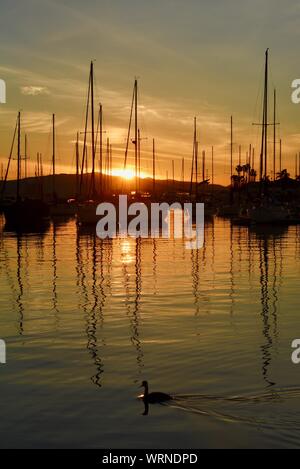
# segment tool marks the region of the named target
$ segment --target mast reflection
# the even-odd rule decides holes
[[[97,386],[101,388],[102,384],[101,380],[104,370],[104,366],[101,354],[101,349],[105,344],[104,339],[98,340],[98,327],[100,328],[101,336],[104,322],[103,315],[103,309],[105,305],[106,297],[103,285],[104,283],[103,260],[103,245],[104,241],[99,240],[100,246],[100,251],[99,260],[97,255],[98,249],[97,244],[98,240],[94,232],[81,231],[77,229],[76,254],[76,258],[77,264],[76,268],[77,276],[77,283],[81,298],[81,308],[83,309],[86,320],[87,349],[91,357],[96,369],[96,373],[91,377],[91,381]],[[100,267],[100,285],[98,290],[97,286],[97,266],[99,261]],[[90,277],[89,268],[91,264],[91,287],[89,295],[88,278]],[[83,252],[86,256],[86,263],[83,259]],[[91,258],[88,254],[91,253]]]

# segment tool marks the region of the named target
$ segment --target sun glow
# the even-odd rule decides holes
[[[135,178],[135,171],[132,169],[128,168],[126,169],[114,169],[113,172],[113,176],[116,176],[121,177],[126,180],[131,180]],[[142,172],[141,174],[141,178],[145,178],[146,177]]]
[[[121,176],[125,179],[128,180],[132,180],[135,176],[135,174],[133,170],[127,169],[126,170],[122,170],[120,176]]]

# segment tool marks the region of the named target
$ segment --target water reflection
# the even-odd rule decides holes
[[[133,310],[131,323],[132,335],[131,339],[136,348],[137,354],[137,361],[139,372],[140,374],[143,367],[143,353],[139,336],[140,310],[140,306],[142,291],[142,239],[137,237],[136,241],[135,254],[136,252],[135,273],[135,297],[134,306]]]
[[[200,251],[198,250],[191,250],[191,254],[192,276],[192,281],[193,291],[195,310],[195,315],[198,316],[200,312],[200,307],[201,301],[199,289],[200,283],[199,262]]]
[[[144,365],[143,360],[144,355],[140,338],[140,306],[142,291],[142,238],[138,238],[134,241],[135,245],[135,284],[133,301],[131,301],[130,284],[129,263],[131,259],[130,254],[130,245],[125,241],[127,249],[124,249],[124,245],[123,243],[122,262],[122,267],[125,291],[125,303],[126,313],[130,323],[130,340],[136,351],[136,359],[138,370],[138,375],[135,382],[137,382],[142,372],[142,369]]]
[[[59,312],[58,305],[57,282],[58,278],[57,271],[57,261],[58,263],[57,256],[56,248],[57,242],[57,225],[54,221],[52,229],[53,227],[52,258],[52,266],[53,270],[52,283],[52,302],[53,306],[52,307],[55,319],[55,326],[57,332],[59,329]]]
[[[131,413],[137,410],[131,406],[130,396],[134,396],[133,380],[139,381],[141,373],[163,387],[168,382],[172,390],[198,392],[199,387],[212,396],[220,391],[220,397],[256,391],[262,391],[269,387],[272,395],[288,376],[290,386],[297,385],[295,375],[286,365],[290,361],[283,338],[290,337],[299,325],[297,310],[297,281],[299,269],[299,227],[276,227],[272,228],[231,226],[230,222],[218,219],[205,226],[205,249],[188,251],[183,240],[130,239],[99,240],[93,230],[77,229],[73,220],[64,224],[53,223],[50,231],[37,234],[23,234],[4,231],[0,233],[0,251],[1,327],[10,336],[18,359],[19,345],[25,345],[18,372],[29,383],[39,384],[39,377],[32,370],[42,370],[45,363],[44,383],[48,383],[49,375],[69,370],[73,380],[78,368],[78,388],[69,386],[70,394],[77,403],[76,389],[86,385],[92,401],[94,392],[101,387],[100,399],[109,394],[117,413],[119,394],[124,387]],[[196,398],[189,398],[190,409],[197,407],[211,416],[202,396],[197,405]],[[68,365],[62,363],[61,369],[54,369],[62,355]],[[35,364],[24,373],[23,362],[27,365],[29,361]],[[280,306],[284,303],[288,314],[280,315]],[[232,415],[224,406],[220,415]],[[102,402],[105,413],[110,401]],[[32,353],[36,342],[40,353]],[[237,353],[238,340],[243,353]],[[127,408],[122,406],[122,412],[126,414]],[[150,411],[145,406],[144,415]]]
[[[18,292],[16,298],[16,302],[19,314],[18,325],[19,323],[19,334],[23,336],[24,330],[24,308],[22,300],[23,299],[24,291],[22,277],[22,241],[20,235],[17,235],[17,264],[16,275],[18,286]]]
[[[156,295],[157,295],[157,241],[154,237],[152,240],[152,268],[154,285],[153,294]]]
[[[282,257],[283,253],[281,245],[276,250],[276,244],[278,240],[282,240],[283,236],[287,233],[287,228],[283,226],[277,226],[275,227],[254,227],[249,230],[250,237],[254,235],[258,244],[259,252],[259,264],[261,295],[260,293],[262,328],[262,332],[265,340],[261,346],[262,358],[262,375],[268,387],[273,387],[276,383],[269,377],[273,354],[277,352],[279,335],[277,314],[278,308],[277,306],[279,297],[278,276],[277,258],[279,257],[281,266],[283,261]]]
[[[98,387],[102,386],[101,380],[104,369],[104,365],[101,355],[102,349],[105,345],[105,341],[103,337],[103,330],[104,320],[103,311],[106,300],[106,296],[104,288],[103,257],[103,241],[99,241],[100,249],[97,245],[98,240],[93,232],[77,230],[76,249],[76,258],[77,264],[76,268],[77,276],[77,284],[81,289],[80,294],[81,300],[80,305],[83,310],[86,320],[87,347],[97,372],[91,377],[91,381]],[[100,268],[100,277],[99,289],[97,283],[97,267],[99,262]],[[92,282],[90,296],[87,283],[90,273]],[[86,259],[85,261],[83,256],[84,246]],[[101,337],[100,341],[97,336]]]

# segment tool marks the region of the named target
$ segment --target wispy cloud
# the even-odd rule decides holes
[[[21,93],[24,95],[33,96],[45,95],[49,95],[50,93],[49,89],[47,87],[39,86],[23,86],[19,89],[21,89]]]

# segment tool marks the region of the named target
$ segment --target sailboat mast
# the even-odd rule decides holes
[[[21,167],[21,157],[20,153],[21,137],[21,114],[19,111],[18,116],[18,134],[17,153],[17,200],[21,199],[20,198],[20,187]]]
[[[94,197],[95,193],[95,139],[94,118],[94,65],[92,60],[91,62],[91,67],[90,71],[91,81],[91,121],[92,143],[92,182],[91,180],[92,185],[91,187],[92,193],[92,197]]]
[[[78,198],[79,192],[79,132],[77,132],[76,147],[76,198]]]
[[[196,117],[195,120],[195,132],[194,136],[195,140],[194,139],[195,151],[195,163],[196,181],[196,192],[195,190],[196,197],[197,199],[198,193],[198,149],[197,132],[197,126]]]
[[[25,178],[26,180],[27,178],[27,158],[28,160],[27,151],[27,134],[25,134],[25,149],[24,162]]]
[[[274,117],[273,115],[274,120],[273,125],[274,125],[273,138],[273,179],[275,182],[276,178],[276,89],[274,89]]]
[[[214,146],[212,146],[211,157],[212,173],[211,181],[212,193],[214,190]]]
[[[190,196],[192,196],[193,188],[194,171],[194,167],[196,148],[196,125],[197,125],[196,121],[196,117],[194,117],[194,130],[193,143],[192,162],[191,172],[190,191]]]
[[[40,192],[41,200],[45,199],[44,198],[44,194],[43,179],[43,166],[42,153],[40,153],[39,156],[39,166],[40,178],[39,176],[40,182]]]
[[[135,176],[136,194],[138,191],[138,88],[137,79],[135,79],[134,91],[135,97]]]
[[[99,114],[100,124],[100,188],[101,194],[103,191],[103,148],[103,111],[102,104],[100,104],[100,108],[99,110],[100,116]]]
[[[38,179],[39,177],[39,152],[37,152],[36,163],[36,168],[35,175]]]
[[[105,171],[106,175],[106,191],[109,192],[109,165],[110,147],[110,142],[109,138],[107,138],[106,153]]]
[[[173,159],[172,162],[172,177],[173,189],[172,189],[174,193],[175,191],[175,163]]]
[[[139,191],[141,188],[141,179],[140,181],[141,175],[141,144],[140,129],[138,129],[138,181]]]
[[[280,173],[282,170],[282,141],[280,138],[280,155],[279,159],[280,167]]]
[[[264,123],[265,128],[264,131],[264,141],[265,139],[264,146],[265,153],[264,156],[265,159],[264,164],[264,177],[266,182],[267,172],[267,148],[268,142],[267,138],[268,130],[268,57],[269,49],[267,49],[266,52],[265,73],[265,83],[264,104],[264,112],[265,116]]]
[[[196,139],[195,146],[195,161],[196,179],[196,192],[195,190],[196,195],[196,199],[197,199],[198,193],[198,153],[199,143]]]
[[[231,160],[230,165],[230,181],[232,184],[233,166],[233,118],[231,115],[231,121],[230,133],[231,137],[230,144],[230,156]]]
[[[53,150],[52,159],[52,193],[53,199],[54,201],[56,197],[55,184],[55,161],[56,157],[55,152],[55,114],[53,114],[52,117],[52,146]]]
[[[110,150],[109,159],[110,175],[110,191],[112,191],[113,185],[113,155],[112,144],[110,144]]]
[[[156,184],[156,179],[155,181],[156,175],[156,168],[155,151],[155,140],[153,137],[153,195],[155,194]]]

